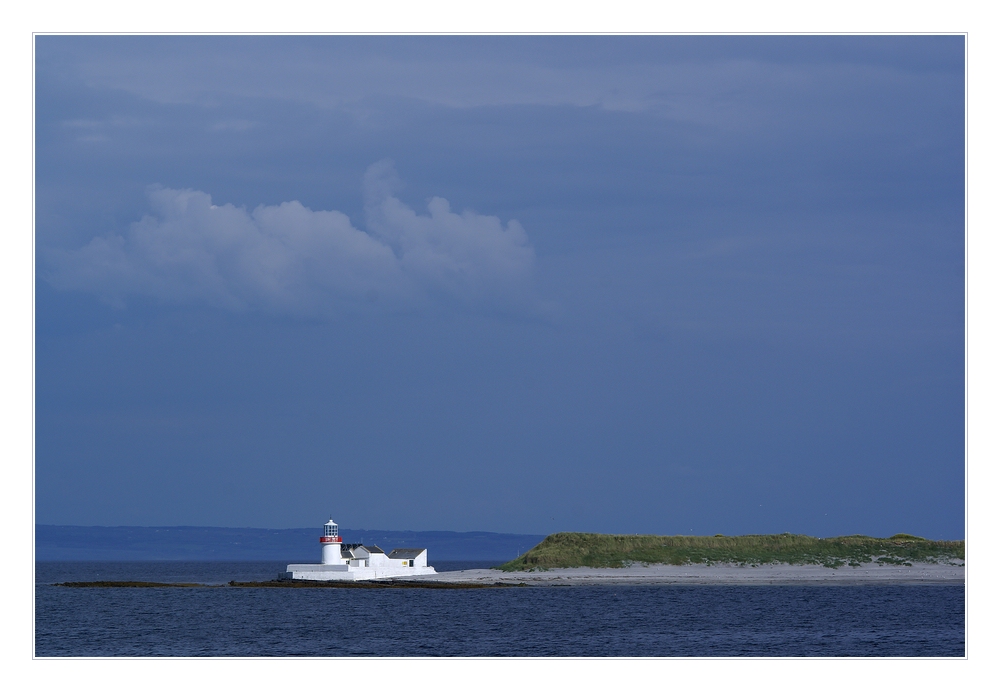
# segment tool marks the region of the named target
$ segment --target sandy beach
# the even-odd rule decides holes
[[[750,585],[794,585],[921,584],[965,584],[965,565],[914,563],[911,567],[872,564],[856,567],[831,568],[814,565],[791,565],[785,564],[753,566],[721,565],[644,565],[621,568],[563,568],[531,572],[505,572],[489,569],[443,572],[429,576],[415,577],[421,581],[461,583],[475,582],[553,586],[633,584]]]

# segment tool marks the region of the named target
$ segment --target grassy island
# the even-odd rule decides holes
[[[611,535],[588,533],[557,533],[547,537],[538,545],[519,557],[498,567],[505,572],[568,567],[623,567],[633,564],[724,564],[753,565],[777,563],[792,564],[815,564],[829,567],[854,566],[874,562],[883,564],[910,565],[914,562],[944,562],[965,561],[964,541],[934,541],[907,534],[897,534],[888,538],[877,538],[859,535],[823,538],[785,533],[772,535],[712,536]]]

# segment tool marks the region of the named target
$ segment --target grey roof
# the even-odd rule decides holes
[[[384,551],[376,545],[371,546],[363,546],[368,552],[373,554],[380,553],[384,553]]]
[[[424,548],[405,548],[401,549],[395,549],[387,556],[391,559],[411,559],[415,558],[427,550]]]

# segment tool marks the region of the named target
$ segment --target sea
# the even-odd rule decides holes
[[[144,581],[225,584],[231,581],[263,581],[276,578],[286,565],[276,562],[37,562],[35,566],[35,657],[965,657],[965,587],[960,585],[772,586],[613,585],[491,588],[462,590],[422,589],[114,588],[69,588],[55,585],[66,581]],[[495,562],[435,562],[438,572],[491,567]]]

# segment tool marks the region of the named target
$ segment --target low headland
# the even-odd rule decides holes
[[[606,568],[624,568],[634,565],[664,565],[723,564],[745,566],[772,564],[813,565],[835,568],[846,566],[857,567],[869,564],[911,566],[915,563],[962,564],[965,557],[965,541],[934,541],[907,534],[896,534],[886,539],[859,535],[822,538],[787,533],[766,535],[703,536],[614,535],[590,533],[557,533],[548,536],[542,542],[519,557],[497,567],[508,572],[579,567]]]
[[[453,582],[495,582],[500,569],[500,582],[522,583],[533,586],[615,585],[793,585],[797,586],[910,585],[962,585],[965,581],[965,541],[933,541],[903,533],[883,539],[857,535],[826,538],[789,534],[730,536],[673,536],[561,533],[551,535],[525,554],[494,569],[439,573],[432,579]]]

